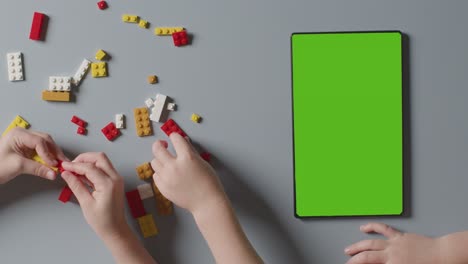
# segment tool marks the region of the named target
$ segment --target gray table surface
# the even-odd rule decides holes
[[[360,224],[374,220],[383,221],[402,229],[434,236],[468,228],[467,192],[468,148],[467,102],[468,94],[468,37],[466,33],[468,2],[464,1],[344,0],[310,1],[247,0],[225,1],[204,0],[190,1],[109,1],[110,9],[98,11],[95,0],[69,1],[44,0],[40,1],[1,1],[0,52],[23,51],[25,59],[26,82],[8,83],[5,63],[0,63],[3,84],[0,90],[0,123],[5,128],[17,113],[24,116],[34,129],[49,132],[71,156],[88,151],[103,151],[108,154],[121,174],[125,177],[127,191],[141,182],[135,177],[134,166],[151,158],[150,144],[157,138],[165,138],[156,125],[155,137],[137,138],[133,124],[132,109],[143,105],[146,98],[161,92],[175,99],[180,109],[171,115],[196,142],[213,153],[216,158],[214,163],[247,233],[257,250],[268,263],[344,263],[343,247],[366,237],[357,231]],[[411,108],[411,165],[408,216],[392,218],[348,218],[300,220],[293,217],[293,202],[290,77],[290,36],[294,31],[401,30],[409,36]],[[112,257],[85,222],[77,204],[59,204],[57,197],[63,182],[49,182],[25,175],[0,188],[0,254],[2,263],[113,263]],[[160,229],[160,236],[143,240],[146,246],[160,263],[213,263],[212,258],[190,215],[177,208],[173,217],[155,217]],[[100,79],[87,78],[80,87],[76,104],[45,103],[40,98],[40,91],[48,86],[48,76],[73,74],[84,57],[92,58],[96,50],[101,48],[109,52],[113,58],[109,63],[110,78]],[[157,25],[184,25],[194,36],[192,46],[176,49],[169,38],[155,37],[152,32],[120,21],[122,13],[135,13]],[[128,116],[128,127],[117,141],[110,143],[98,131],[121,111]],[[45,43],[28,40],[33,11],[41,11],[51,16]],[[82,137],[75,134],[76,128],[68,119],[75,114],[89,121],[89,136]],[[202,124],[193,124],[188,118],[193,111],[205,117]],[[153,73],[160,77],[160,83],[154,86],[146,84],[146,76]],[[149,211],[155,213],[153,200],[144,202]],[[132,227],[138,232],[137,222],[128,217]]]

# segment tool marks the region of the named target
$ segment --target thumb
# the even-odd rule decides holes
[[[23,172],[26,174],[34,175],[50,180],[55,180],[56,176],[57,176],[55,171],[44,165],[33,160],[27,159],[23,159]]]
[[[84,204],[88,202],[92,197],[89,191],[82,181],[79,178],[68,171],[64,171],[61,175],[64,180],[68,185],[77,199],[80,204]]]

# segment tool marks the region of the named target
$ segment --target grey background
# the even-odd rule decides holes
[[[76,1],[43,0],[39,1],[0,1],[1,54],[18,50],[24,52],[26,82],[12,83],[7,81],[6,63],[0,63],[3,84],[0,90],[0,125],[5,128],[17,113],[26,118],[34,129],[49,132],[65,150],[73,155],[89,151],[105,151],[125,178],[127,191],[141,182],[135,177],[134,166],[151,159],[151,144],[156,138],[166,138],[155,124],[155,137],[138,138],[135,134],[131,110],[143,105],[146,98],[160,92],[175,99],[180,109],[171,115],[193,139],[216,156],[215,164],[248,236],[267,263],[343,263],[348,259],[342,253],[345,245],[368,237],[358,232],[359,225],[372,220],[383,221],[404,230],[435,236],[468,228],[466,202],[468,198],[467,126],[468,38],[466,32],[468,3],[464,1],[344,0],[310,1],[247,0],[225,1],[204,0],[190,1],[109,1],[110,8],[105,11],[97,10],[96,0]],[[293,201],[290,86],[290,35],[295,31],[400,30],[409,35],[410,43],[411,137],[410,210],[408,216],[391,218],[345,218],[298,220],[293,217]],[[0,254],[2,263],[113,263],[111,256],[83,219],[80,209],[76,204],[62,204],[56,200],[63,182],[51,182],[25,176],[0,187]],[[178,208],[173,217],[155,217],[161,235],[143,241],[160,263],[213,263],[208,249],[189,214]],[[79,90],[76,103],[66,104],[42,102],[39,92],[47,87],[49,75],[73,75],[83,58],[92,58],[96,50],[101,48],[109,52],[113,58],[109,63],[110,78],[100,79],[86,78]],[[170,39],[153,36],[153,25],[184,25],[194,36],[192,46],[176,49]],[[41,11],[51,16],[45,43],[28,40],[33,11]],[[107,142],[99,130],[121,112],[127,114],[127,128],[115,143]],[[153,23],[150,31],[120,21],[122,13],[135,13]],[[90,122],[88,137],[75,135],[76,126],[68,121],[74,113]],[[197,126],[188,119],[192,111],[201,114],[205,121]],[[160,83],[154,86],[146,84],[146,76],[153,73],[160,77]],[[148,210],[155,213],[153,200],[144,202]],[[137,232],[137,222],[129,217],[129,221]]]

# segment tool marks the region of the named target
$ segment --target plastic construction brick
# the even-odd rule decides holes
[[[29,38],[32,40],[42,40],[44,39],[45,29],[47,17],[46,15],[38,12],[34,12]]]
[[[9,81],[22,81],[24,80],[23,57],[21,52],[14,52],[12,53],[7,53],[7,59],[8,75]]]
[[[154,172],[154,171],[149,162],[145,162],[147,163],[142,164],[137,167],[136,168],[136,172],[138,176],[141,180],[145,180],[149,179],[153,176]]]
[[[128,23],[138,23],[140,19],[139,16],[135,15],[126,14],[122,15],[122,21]]]
[[[179,134],[183,137],[185,137],[187,136],[184,131],[180,128],[174,120],[170,119],[166,122],[166,123],[161,126],[161,130],[168,136],[174,132],[178,133]]]
[[[84,59],[77,71],[72,79],[72,84],[76,86],[78,86],[84,78],[86,75],[88,71],[91,64],[90,60]]]
[[[195,123],[200,123],[202,119],[201,116],[200,116],[197,114],[193,113],[191,116],[191,120]]]
[[[152,125],[150,121],[148,110],[147,108],[135,108],[134,111],[134,115],[136,128],[136,132],[139,137],[148,136],[153,135]]]
[[[184,30],[185,31],[176,32],[172,34],[174,45],[178,47],[188,45],[188,36],[186,31]]]
[[[103,60],[107,58],[108,54],[104,51],[101,48],[100,51],[99,49],[95,55],[95,59],[98,60],[102,61]]]
[[[57,92],[45,90],[43,91],[42,92],[42,100],[47,101],[67,102],[70,102],[71,98],[71,96],[70,92],[65,92],[67,91],[61,92]]]
[[[162,195],[162,194],[154,183],[154,181],[152,185],[153,187],[154,194],[155,196],[157,209],[159,214],[162,215],[171,215],[173,212],[173,206],[172,202]]]
[[[77,134],[82,135],[86,135],[87,133],[87,129],[83,127],[78,127],[77,130]]]
[[[102,77],[106,77],[108,76],[107,67],[107,63],[105,62],[97,62],[91,64],[92,77],[97,78]]]
[[[149,108],[151,108],[154,104],[154,102],[152,98],[147,98],[145,101],[145,105]]]
[[[154,31],[155,35],[162,36],[169,36],[176,32],[184,31],[185,29],[182,27],[156,27]]]
[[[204,152],[200,154],[201,158],[206,161],[209,162],[211,161],[211,154],[208,152]]]
[[[115,117],[116,128],[119,129],[124,129],[125,127],[125,115],[123,114],[116,114]]]
[[[154,107],[152,108],[152,112],[150,118],[152,121],[157,122],[162,122],[163,116],[165,116],[164,114],[167,109],[166,105],[168,101],[168,97],[166,95],[158,94],[157,93],[156,99],[154,103]]]
[[[104,10],[108,8],[108,5],[106,1],[99,1],[97,4],[97,5],[100,10]]]
[[[149,27],[149,22],[145,20],[141,19],[140,19],[139,23],[139,27],[146,29]]]
[[[64,77],[53,76],[49,77],[49,86],[48,90],[53,91],[71,91],[71,82],[72,78],[70,77]]]
[[[139,193],[137,189],[132,191],[126,192],[126,198],[132,214],[133,218],[138,218],[143,216],[146,215],[146,212]]]
[[[137,220],[139,224],[143,237],[146,238],[150,237],[155,236],[158,234],[158,230],[153,217],[151,214],[149,214],[138,218]]]
[[[2,136],[4,136],[12,129],[17,127],[21,127],[25,129],[28,129],[30,126],[30,124],[24,119],[19,115],[14,118],[14,119],[9,125],[6,130],[2,133]]]
[[[64,203],[65,203],[69,202],[73,193],[72,193],[71,189],[67,186],[65,186],[62,190],[59,196],[58,200]]]
[[[158,77],[155,75],[152,75],[148,76],[147,80],[149,84],[154,84],[158,83]]]
[[[73,116],[71,120],[71,122],[79,126],[80,127],[86,128],[85,127],[87,126],[87,122],[76,116]]]
[[[119,135],[120,137],[120,130],[116,128],[115,124],[112,122],[111,122],[103,128],[102,127],[101,131],[104,135],[109,141],[114,141]]]
[[[147,183],[137,186],[137,189],[139,193],[142,200],[146,200],[145,199],[155,196],[153,194],[153,190],[151,184]]]
[[[167,106],[167,110],[172,111],[176,111],[177,107],[178,106],[174,103],[168,103]]]

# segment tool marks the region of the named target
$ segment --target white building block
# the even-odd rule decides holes
[[[53,76],[49,77],[49,89],[47,90],[54,91],[71,91],[71,77],[66,77]]]
[[[167,96],[161,94],[157,94],[156,99],[154,105],[153,109],[152,107],[152,112],[150,116],[150,119],[155,122],[161,122],[161,117],[162,117],[165,110],[166,110]]]
[[[119,129],[124,129],[125,127],[125,116],[122,114],[116,114],[115,116],[115,120],[116,128]]]
[[[90,60],[84,59],[79,68],[72,79],[72,83],[74,86],[78,86],[85,77],[89,69],[91,62]]]
[[[24,80],[23,67],[23,60],[22,53],[20,52],[15,52],[13,53],[7,53],[8,74],[9,80],[10,81],[22,81]]]
[[[153,190],[151,184],[147,183],[145,184],[144,184],[137,186],[138,191],[140,196],[142,200],[152,197],[153,197]]]
[[[154,104],[154,102],[152,98],[149,98],[145,100],[145,103],[148,108],[151,108]]]
[[[168,103],[167,106],[167,110],[171,111],[175,111],[177,107],[178,106],[174,103]]]

